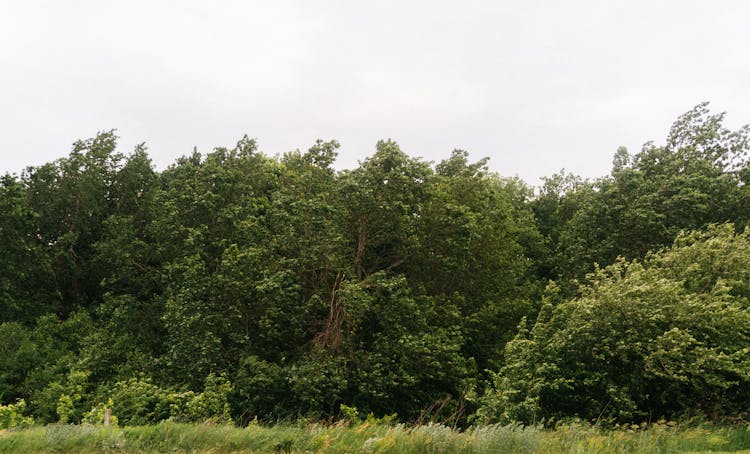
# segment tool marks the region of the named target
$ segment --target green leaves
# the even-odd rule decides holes
[[[0,180],[0,356],[0,398],[3,404],[25,399],[37,420],[97,418],[110,398],[123,424],[149,423],[169,417],[247,421],[304,416],[327,417],[350,405],[379,416],[396,412],[407,420],[459,420],[474,408],[465,403],[492,382],[495,389],[484,396],[478,415],[487,420],[536,422],[546,418],[578,414],[588,417],[630,419],[652,413],[675,414],[696,406],[712,413],[739,411],[748,398],[750,255],[746,236],[736,234],[748,219],[748,128],[730,131],[702,104],[678,119],[663,146],[648,143],[637,155],[618,149],[610,176],[591,182],[563,173],[548,178],[539,194],[517,178],[503,178],[489,171],[486,158],[474,162],[460,149],[436,164],[408,156],[393,140],[378,141],[374,154],[352,170],[335,170],[338,142],[317,140],[309,149],[269,158],[246,135],[234,147],[187,155],[162,172],[155,172],[143,144],[127,156],[119,151],[113,130],[76,143],[67,157]],[[708,226],[728,220],[736,225]]]
[[[581,297],[544,310],[530,332],[523,331],[506,347],[506,365],[495,378],[495,390],[487,396],[481,414],[489,420],[516,419],[527,421],[575,415],[590,419],[609,418],[628,420],[657,415],[671,417],[698,408],[708,412],[732,413],[748,396],[748,346],[750,342],[750,316],[747,311],[745,291],[747,284],[746,271],[750,265],[746,255],[750,250],[750,238],[747,234],[735,235],[730,224],[680,236],[672,248],[649,256],[644,263],[620,261],[591,275]],[[693,258],[698,250],[707,254],[696,254],[712,263],[708,267]],[[722,250],[736,253],[721,255]]]
[[[618,150],[611,175],[582,186],[568,183],[568,187],[558,199],[553,188],[565,185],[563,176],[549,181],[550,185],[535,203],[535,210],[543,222],[542,231],[549,236],[551,247],[557,250],[551,275],[560,280],[580,279],[593,269],[594,263],[605,265],[611,263],[620,255],[628,259],[643,258],[647,252],[668,246],[682,230],[701,229],[711,223],[734,222],[739,229],[748,221],[748,198],[741,177],[749,162],[748,127],[733,132],[723,127],[723,114],[711,114],[704,102],[675,121],[664,146],[646,143],[640,152],[632,156],[624,149]]]
[[[14,428],[22,428],[30,426],[34,424],[34,418],[23,414],[26,410],[26,401],[22,399],[13,404],[0,405],[0,430]]]
[[[39,241],[37,233],[39,217],[28,202],[22,182],[8,174],[0,178],[0,256],[4,260],[0,270],[0,323],[8,321],[18,321],[30,326],[35,318],[47,312],[60,310],[60,295],[54,285],[55,277],[49,255],[45,251],[45,245]]]

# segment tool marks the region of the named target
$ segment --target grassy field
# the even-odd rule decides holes
[[[716,452],[750,452],[750,428],[743,426],[704,426],[684,428],[659,424],[644,428],[605,430],[583,425],[568,425],[552,430],[531,427],[509,426],[489,426],[460,432],[437,424],[414,427],[377,424],[365,422],[352,426],[345,424],[323,425],[280,425],[269,427],[253,425],[243,429],[231,426],[184,424],[165,422],[154,426],[111,428],[96,426],[55,425],[0,431],[0,452],[25,453],[91,453],[96,452],[119,453],[143,453],[160,452],[181,453],[278,452],[341,453],[627,453]]]

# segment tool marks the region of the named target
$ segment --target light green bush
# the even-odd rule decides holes
[[[119,423],[123,425],[140,425],[153,424],[169,418],[171,405],[175,403],[177,394],[174,390],[161,388],[152,382],[150,378],[145,376],[140,376],[117,382],[109,390],[109,395],[115,404],[114,409],[119,419]]]
[[[589,276],[590,284],[583,288],[581,297],[555,305],[548,298],[530,329],[522,321],[517,337],[505,347],[505,365],[494,378],[493,388],[485,397],[477,413],[479,421],[521,421],[528,424],[575,416],[591,421],[612,420],[621,422],[644,421],[660,417],[675,418],[701,411],[712,417],[737,414],[745,411],[750,391],[750,311],[750,274],[750,233],[735,234],[733,225],[711,226],[706,231],[680,234],[672,248],[649,255],[642,263],[619,261]]]
[[[82,421],[84,424],[97,425],[104,425],[105,415],[108,408],[111,411],[114,406],[112,399],[108,399],[106,404],[100,402],[85,414]],[[109,426],[116,427],[118,424],[118,417],[111,413],[109,420]]]
[[[29,416],[24,416],[23,413],[26,409],[26,404],[25,400],[21,399],[14,404],[0,405],[0,429],[4,429],[20,427],[26,427],[32,425],[34,422],[33,418]]]

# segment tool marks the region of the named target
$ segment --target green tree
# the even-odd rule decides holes
[[[460,316],[455,306],[427,296],[414,295],[403,276],[388,277],[385,272],[379,272],[358,283],[345,281],[336,295],[343,310],[345,337],[342,353],[348,357],[351,377],[347,398],[352,405],[364,411],[384,415],[396,413],[407,419],[414,419],[438,400],[448,397],[454,404],[471,385],[474,371],[473,361],[463,356],[460,351],[464,341],[460,326]]]
[[[49,258],[42,243],[37,236],[39,217],[29,204],[26,192],[22,184],[14,176],[6,175],[0,178],[0,255],[3,259],[3,264],[0,268],[0,322],[18,321],[30,326],[39,315],[60,310],[60,297],[54,284],[55,279]]]
[[[511,339],[517,322],[532,309],[528,302],[536,289],[536,280],[532,270],[532,257],[541,253],[543,241],[537,230],[533,214],[529,208],[530,189],[518,180],[501,178],[488,172],[485,159],[473,164],[468,163],[468,153],[457,149],[449,159],[443,161],[436,166],[436,175],[431,179],[420,215],[415,222],[419,247],[408,265],[406,273],[413,287],[423,289],[430,295],[451,300],[456,304],[463,319],[462,328],[466,341],[463,354],[476,360],[480,371],[495,365],[505,342]]]
[[[208,373],[236,366],[245,354],[261,349],[254,346],[256,339],[264,334],[264,320],[270,316],[279,317],[284,311],[274,304],[280,299],[284,303],[290,301],[289,294],[299,293],[298,284],[287,279],[283,259],[273,255],[269,246],[269,207],[279,182],[280,163],[257,152],[255,142],[244,137],[232,150],[220,148],[204,157],[197,153],[181,159],[162,175],[162,188],[155,197],[155,218],[149,229],[163,240],[157,245],[157,254],[163,265],[164,291],[162,295],[164,310],[162,318],[168,336],[167,350],[163,359],[167,372],[174,384],[186,380],[194,387],[199,386]],[[270,341],[265,346],[275,347],[271,355],[283,347]]]
[[[343,229],[353,263],[353,278],[364,279],[369,275],[382,270],[397,272],[403,269],[402,265],[416,253],[418,244],[415,220],[421,215],[428,185],[432,172],[428,163],[407,156],[394,141],[378,141],[376,153],[361,164],[359,168],[342,175],[341,203],[345,210]]]
[[[741,179],[742,169],[746,168],[749,147],[747,126],[733,132],[723,126],[724,114],[711,114],[705,102],[678,118],[672,127],[664,146],[646,143],[641,152],[631,157],[623,148],[616,153],[611,175],[568,192],[555,204],[548,191],[536,203],[537,213],[546,217],[556,212],[564,215],[544,222],[551,240],[559,242],[552,277],[564,280],[583,277],[596,263],[604,265],[611,263],[620,255],[628,259],[644,257],[648,251],[668,246],[682,229],[701,229],[710,223],[735,222],[740,229],[747,220],[748,202]],[[570,215],[570,206],[576,210]]]

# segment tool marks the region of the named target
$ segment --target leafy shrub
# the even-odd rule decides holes
[[[90,385],[88,379],[90,375],[88,371],[71,370],[63,383],[53,382],[41,393],[46,397],[57,396],[56,407],[56,411],[59,422],[64,424],[80,422],[85,410],[85,406],[89,396],[88,389]]]
[[[4,429],[20,427],[20,428],[32,425],[34,422],[33,418],[29,416],[24,416],[23,413],[26,409],[26,404],[25,400],[21,399],[14,404],[0,405],[0,429]]]
[[[235,376],[231,400],[232,414],[237,421],[242,424],[251,421],[254,417],[275,416],[282,416],[284,412],[283,407],[285,399],[289,397],[289,388],[286,376],[280,366],[260,359],[253,355],[244,358]]]
[[[23,381],[37,359],[36,346],[32,341],[30,330],[17,322],[0,323],[0,358],[0,399],[7,401],[20,397],[23,391]]]
[[[175,392],[171,390],[162,388],[152,383],[151,379],[145,376],[141,376],[118,382],[109,390],[109,394],[115,404],[114,408],[122,425],[140,425],[153,424],[170,418],[170,407],[175,401]]]
[[[748,294],[750,278],[750,233],[736,235],[732,225],[712,226],[708,231],[680,235],[672,248],[649,256],[643,263],[620,261],[593,274],[581,297],[554,307],[547,302],[530,331],[522,321],[517,337],[506,346],[506,364],[494,378],[494,390],[485,397],[479,416],[486,421],[514,421],[534,422],[575,415],[591,420],[612,419],[621,421],[646,420],[661,416],[672,417],[699,410],[712,417],[741,412],[750,395],[750,316]]]
[[[72,398],[68,394],[63,394],[59,396],[57,407],[58,421],[62,424],[66,424],[70,422],[74,413],[74,407]]]
[[[197,393],[190,391],[175,395],[176,398],[170,409],[173,418],[179,421],[224,423],[233,421],[230,414],[229,398],[232,388],[231,382],[223,375],[216,376],[212,373],[207,376],[203,392]]]
[[[316,351],[286,369],[288,376],[291,398],[289,409],[290,414],[295,414],[316,417],[326,414],[333,414],[341,401],[347,385],[346,369],[344,359],[321,351]]]
[[[351,407],[341,403],[340,407],[340,411],[342,419],[356,424],[356,423],[360,422],[360,418],[359,413],[356,407]]]
[[[112,399],[109,399],[106,404],[100,402],[92,408],[89,412],[85,414],[82,421],[84,424],[97,425],[103,425],[105,421],[105,414],[108,409],[111,411],[114,406]],[[118,418],[114,414],[110,414],[109,425],[116,427],[118,424]]]

